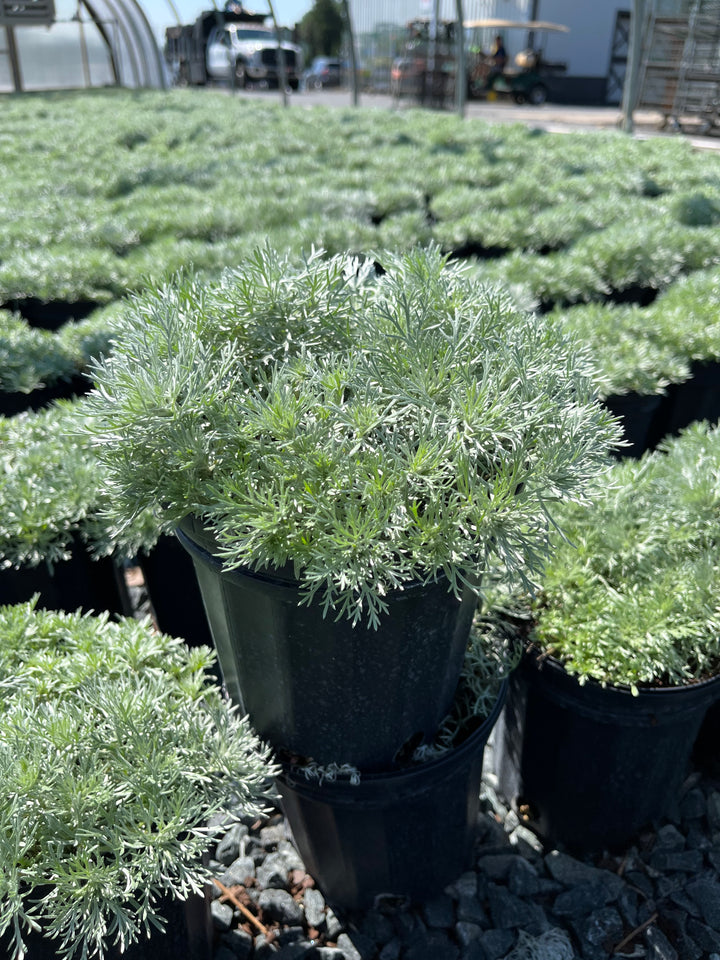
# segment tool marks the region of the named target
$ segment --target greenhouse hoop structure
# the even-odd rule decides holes
[[[138,0],[4,0],[0,0],[0,93],[114,86],[160,88],[168,87],[167,69],[149,22]]]

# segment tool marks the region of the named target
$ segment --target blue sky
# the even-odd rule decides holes
[[[183,23],[191,23],[204,10],[213,8],[212,0],[140,0],[142,7],[157,37],[164,39],[165,27],[177,23],[172,7],[176,8]],[[273,0],[276,15],[280,23],[292,26],[297,21],[310,9],[314,0]],[[269,9],[266,0],[246,0],[247,9],[263,12]],[[216,0],[217,6],[222,7],[225,0]]]

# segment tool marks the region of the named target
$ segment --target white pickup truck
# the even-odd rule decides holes
[[[206,50],[206,64],[207,74],[210,79],[230,81],[236,88],[243,88],[249,83],[263,82],[270,86],[278,85],[280,77],[278,54],[280,44],[273,29],[261,23],[230,23],[215,25],[209,33]],[[286,80],[293,90],[298,90],[302,69],[302,52],[299,46],[289,43],[282,43]]]

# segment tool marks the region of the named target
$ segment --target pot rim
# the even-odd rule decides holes
[[[246,577],[274,587],[301,589],[303,585],[303,578],[295,576],[293,562],[289,561],[282,567],[271,567],[268,563],[259,569],[248,566],[242,566],[226,569],[221,557],[207,549],[207,545],[213,537],[211,533],[205,538],[205,543],[195,538],[195,530],[198,523],[204,527],[203,521],[196,517],[188,517],[177,526],[175,535],[187,551],[215,570],[219,576],[231,578],[235,575]],[[405,581],[399,586],[387,591],[385,596],[397,600],[401,600],[410,593],[437,585],[447,585],[447,592],[454,595],[447,577],[440,568],[426,579],[417,578]],[[463,593],[472,589],[468,586],[464,586]]]
[[[410,766],[381,772],[362,773],[359,784],[353,784],[346,780],[325,780],[320,784],[305,777],[301,766],[283,762],[280,778],[292,789],[319,797],[333,795],[333,799],[343,800],[342,795],[346,793],[349,801],[359,799],[364,787],[373,790],[381,789],[386,785],[410,784],[426,779],[428,775],[441,775],[456,766],[460,766],[467,756],[476,752],[479,746],[486,743],[504,705],[508,689],[508,678],[503,678],[493,708],[478,728],[473,731],[459,746],[449,749],[439,756],[430,758]]]
[[[636,700],[640,697],[681,696],[691,691],[701,690],[705,692],[714,687],[718,687],[717,694],[720,698],[720,673],[701,680],[693,680],[683,684],[665,685],[638,685],[638,694],[633,694],[630,685],[603,683],[589,675],[581,684],[577,675],[567,670],[562,661],[548,653],[544,653],[536,643],[530,643],[523,653],[523,662],[535,666],[540,672],[547,663],[559,678],[560,674],[580,687],[588,685],[593,689],[599,691],[610,691]]]

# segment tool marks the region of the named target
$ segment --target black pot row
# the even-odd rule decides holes
[[[80,609],[86,612],[108,612],[114,616],[133,616],[136,608],[126,582],[124,564],[111,556],[93,558],[80,536],[76,535],[69,544],[69,559],[50,565],[46,563],[0,570],[0,605],[24,603],[37,594],[39,608],[70,612]],[[175,537],[162,535],[151,550],[140,555],[138,559],[156,624],[163,633],[184,638],[189,646],[213,645],[199,589],[191,561]]]
[[[69,612],[77,610],[100,612],[106,611],[113,615],[132,615],[132,605],[121,566],[111,557],[93,558],[78,535],[71,542],[69,559],[50,565],[43,563],[36,566],[24,566],[18,569],[10,568],[0,570],[0,605],[26,603],[35,595],[39,596],[38,604],[40,608]]]
[[[694,422],[706,420],[713,425],[720,420],[720,361],[695,361],[691,366],[691,376],[686,382],[670,384],[664,395],[642,395],[634,392],[606,397],[605,404],[611,412],[621,420],[628,445],[619,452],[623,456],[638,458],[645,452],[654,449],[663,438],[674,436]]]

